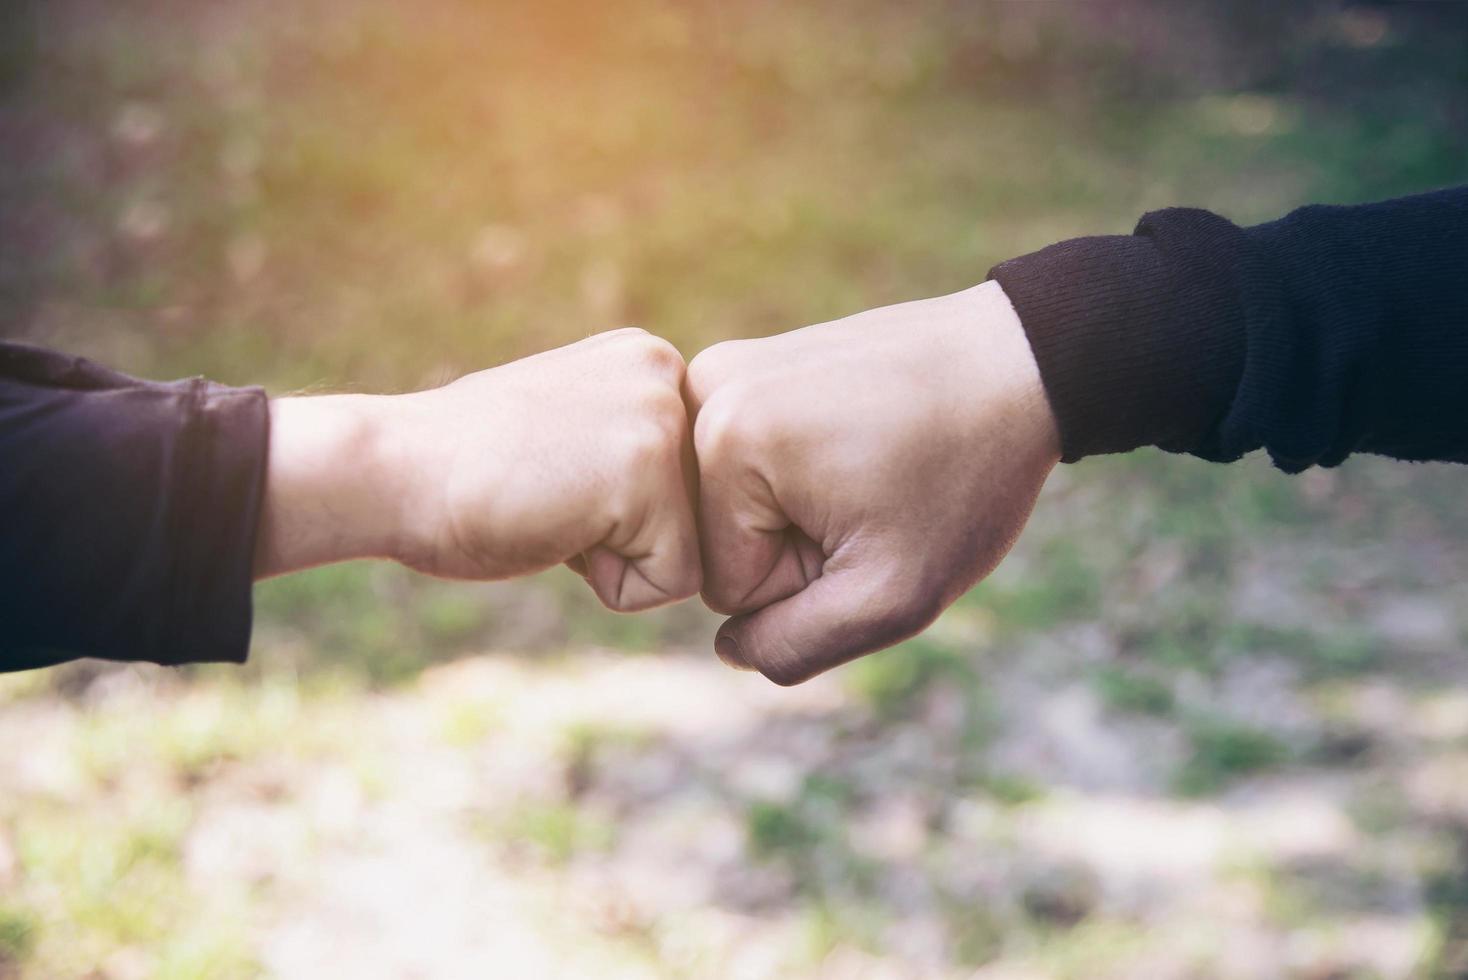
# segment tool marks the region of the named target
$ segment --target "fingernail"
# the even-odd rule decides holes
[[[742,657],[737,643],[732,637],[722,633],[715,638],[715,651],[720,660],[729,667],[739,670],[748,671],[752,669]]]

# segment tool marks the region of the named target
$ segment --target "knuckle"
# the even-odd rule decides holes
[[[685,437],[688,427],[688,417],[682,398],[676,389],[670,386],[656,386],[647,393],[646,408],[651,422],[671,440],[680,444]]]
[[[741,341],[724,341],[706,348],[694,357],[687,365],[687,378],[690,389],[701,399],[707,399],[718,388],[728,371],[728,365],[733,352]]]
[[[628,466],[635,467],[656,467],[677,460],[680,450],[679,432],[676,425],[657,415],[652,415],[627,431],[623,440],[623,451]]]
[[[641,460],[651,462],[678,457],[687,438],[688,420],[676,391],[665,387],[656,387],[645,391],[626,425],[626,436],[624,443],[627,449]]]
[[[733,385],[721,388],[700,409],[694,424],[694,446],[699,458],[715,458],[722,454],[736,452],[746,444],[754,428],[751,423],[751,400],[742,386]]]
[[[636,357],[640,363],[670,378],[675,382],[681,378],[685,365],[682,355],[670,341],[637,327],[626,328],[626,341],[632,356]]]

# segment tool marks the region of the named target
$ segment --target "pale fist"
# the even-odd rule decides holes
[[[758,670],[777,683],[790,684],[919,632],[1003,558],[1025,523],[1047,474],[1060,459],[1059,437],[1026,337],[1004,292],[992,281],[954,295],[878,309],[769,338],[722,343],[703,352],[688,367],[686,387],[700,478],[699,528],[704,553],[704,598],[715,611],[736,614],[719,631],[715,647],[726,662]]]
[[[474,578],[507,578],[566,562],[585,576],[603,603],[621,612],[643,609],[695,595],[700,585],[700,564],[692,501],[693,468],[687,416],[680,394],[685,362],[673,346],[637,328],[612,332],[459,379],[445,387],[405,396],[399,436],[408,441],[403,453],[420,474],[408,496],[420,511],[405,518],[412,532],[402,558],[408,564],[433,574]]]

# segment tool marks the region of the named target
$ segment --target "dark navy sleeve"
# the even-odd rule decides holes
[[[212,661],[243,662],[249,646],[254,541],[263,496],[269,421],[267,400],[261,388],[228,388],[199,379],[162,383],[140,381],[77,358],[28,345],[0,342],[0,649],[0,671],[32,668],[85,656],[173,665]]]
[[[1148,445],[1225,462],[1262,447],[1285,472],[1338,464],[1354,452],[1369,452],[1401,459],[1468,462],[1468,186],[1371,204],[1303,207],[1277,221],[1244,229],[1204,210],[1176,208],[1146,214],[1133,235],[1074,239],[999,265],[991,273],[1012,300],[1029,338],[1060,428],[1066,461]]]

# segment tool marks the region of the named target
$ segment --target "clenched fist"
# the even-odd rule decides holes
[[[681,398],[684,360],[671,345],[640,330],[627,328],[465,377],[441,388],[398,396],[333,396],[279,399],[271,405],[272,430],[265,511],[256,552],[257,577],[352,557],[388,556],[427,573],[453,577],[495,579],[527,574],[565,561],[585,576],[606,606],[629,612],[688,597],[699,590],[700,566],[691,493],[693,470],[687,415]]]
[[[1022,327],[1002,288],[990,282],[953,295],[893,306],[767,338],[721,343],[701,353],[689,364],[685,388],[700,476],[699,524],[704,560],[703,596],[713,609],[734,615],[718,632],[715,648],[725,662],[758,670],[777,683],[790,684],[919,632],[1004,558],[1028,518],[1042,484],[1060,457],[1059,435]]]

